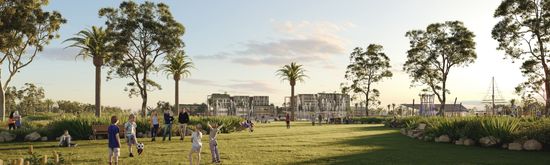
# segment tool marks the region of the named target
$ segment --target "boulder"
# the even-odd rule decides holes
[[[39,140],[43,141],[47,141],[48,139],[48,137],[41,137],[41,139]]]
[[[426,141],[434,141],[434,138],[430,136],[424,136],[423,140]]]
[[[508,143],[507,145],[506,143],[502,145],[503,150],[504,149],[507,149],[508,147]]]
[[[482,146],[486,147],[490,147],[495,145],[499,143],[500,141],[500,140],[492,136],[490,136],[486,137],[480,138],[479,142]]]
[[[457,145],[464,145],[464,140],[465,139],[461,138],[455,141],[456,146]]]
[[[400,131],[401,134],[403,135],[407,135],[407,130],[405,128],[401,128]]]
[[[414,138],[421,138],[423,134],[423,132],[415,132],[417,133],[413,133],[411,137]]]
[[[436,142],[447,143],[451,142],[451,140],[449,136],[447,135],[443,135],[439,136],[436,140]]]
[[[2,132],[0,132],[0,142],[10,142],[14,140],[15,140],[16,137],[17,136],[6,131]]]
[[[463,144],[466,146],[474,146],[475,145],[475,141],[471,139],[467,138],[465,140],[464,138]]]
[[[511,143],[509,144],[508,145],[508,149],[511,150],[520,151],[524,148],[522,148],[522,144],[518,143]]]
[[[36,141],[40,139],[41,137],[41,135],[40,134],[36,132],[33,132],[29,134],[24,137],[24,140],[27,141]]]
[[[531,139],[533,140],[528,140],[523,144],[523,148],[526,150],[531,151],[537,151],[542,149],[542,144],[536,140]]]

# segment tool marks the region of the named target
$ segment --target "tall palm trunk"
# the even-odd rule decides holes
[[[290,98],[291,102],[291,120],[294,121],[295,119],[295,103],[294,90],[294,86],[296,85],[291,85],[291,100]]]
[[[178,112],[179,110],[179,83],[177,82],[179,82],[176,78],[175,80],[175,108]]]
[[[95,103],[95,113],[96,117],[100,117],[101,115],[101,66],[95,66]]]

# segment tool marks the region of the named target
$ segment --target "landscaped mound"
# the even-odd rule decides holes
[[[386,121],[386,125],[390,125],[402,128],[401,133],[413,138],[429,141],[452,143],[459,145],[478,145],[486,147],[500,147],[511,150],[541,150],[544,145],[550,145],[550,119],[521,118],[505,117],[412,117],[406,117]]]

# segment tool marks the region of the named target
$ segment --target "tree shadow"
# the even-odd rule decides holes
[[[426,142],[410,138],[399,134],[397,130],[389,132],[374,132],[370,135],[359,136],[348,138],[344,138],[335,142],[323,144],[328,146],[357,147],[365,148],[358,151],[353,151],[339,155],[317,158],[300,162],[290,163],[293,164],[339,164],[403,164],[500,164],[547,164],[550,160],[547,152],[524,152],[511,151],[495,148],[470,147],[430,142]],[[351,127],[350,131],[382,131],[389,129],[382,126],[372,127]]]

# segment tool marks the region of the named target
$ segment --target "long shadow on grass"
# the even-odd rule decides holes
[[[548,152],[517,152],[493,148],[470,147],[430,142],[426,142],[409,138],[400,134],[396,132],[369,135],[343,139],[333,143],[329,143],[325,145],[340,145],[347,146],[364,147],[364,150],[327,157],[316,158],[306,161],[291,163],[294,164],[384,164],[477,164],[496,164],[500,165],[505,164],[548,164],[550,157]],[[380,127],[353,127],[349,130],[379,131],[382,130],[388,130],[388,128]]]

